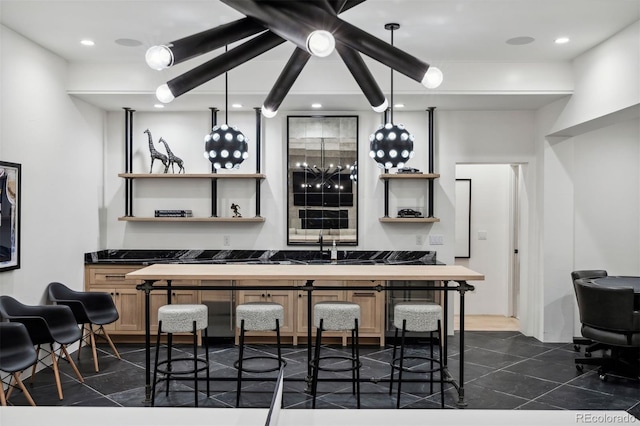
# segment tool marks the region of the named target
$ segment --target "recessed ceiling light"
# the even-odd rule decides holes
[[[115,39],[115,43],[122,46],[129,47],[134,47],[141,46],[142,42],[138,40],[134,39],[125,38]]]
[[[165,106],[164,104],[154,104],[155,109],[156,108],[160,108],[159,109],[166,107]]]
[[[396,108],[404,108],[405,106],[405,104],[401,103],[397,103],[393,106]]]
[[[524,45],[529,44],[535,41],[536,40],[532,37],[526,36],[521,36],[517,37],[514,37],[507,40],[506,41],[507,44],[512,45]]]
[[[95,44],[96,43],[92,40],[86,39],[82,40],[81,39],[80,43],[85,46],[94,46]]]
[[[322,104],[318,103],[315,103],[310,106],[313,108],[322,108]]]
[[[232,108],[242,108],[243,106],[242,104],[238,103],[234,103],[233,105],[232,103]]]
[[[555,43],[558,44],[564,44],[569,42],[571,40],[567,37],[560,37],[556,39],[555,38]]]

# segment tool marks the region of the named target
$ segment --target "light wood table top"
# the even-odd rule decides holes
[[[354,265],[326,264],[316,265],[252,264],[154,264],[127,274],[127,278],[146,280],[176,280],[180,279],[203,280],[219,279],[248,280],[254,279],[267,280],[412,280],[454,281],[483,280],[484,275],[462,266],[454,265],[392,265],[384,264]]]

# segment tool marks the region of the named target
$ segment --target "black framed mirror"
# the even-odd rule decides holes
[[[287,245],[316,245],[323,244],[328,247],[335,243],[341,245],[358,245],[358,199],[357,176],[358,142],[358,116],[287,116]]]

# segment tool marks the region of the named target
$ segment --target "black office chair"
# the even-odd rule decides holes
[[[590,357],[592,353],[597,350],[607,349],[607,346],[600,343],[594,342],[589,339],[582,337],[573,337],[574,348],[575,352],[579,352],[582,346],[586,346],[584,351],[586,357]],[[579,279],[586,278],[599,278],[608,276],[607,271],[605,270],[581,270],[577,271],[574,271],[571,273],[572,281]]]
[[[38,361],[47,367],[53,368],[59,399],[63,400],[63,395],[58,366],[58,361],[63,353],[80,382],[85,382],[74,362],[67,352],[66,346],[80,340],[82,333],[78,326],[71,310],[68,306],[55,306],[47,305],[31,306],[23,304],[12,297],[4,295],[0,297],[0,316],[12,322],[22,323],[26,326],[32,343],[37,346],[36,352],[38,357]],[[42,344],[49,344],[50,350],[43,349],[46,353],[43,359],[39,357]],[[52,366],[47,365],[42,361],[49,354],[52,360]],[[31,383],[35,376],[36,365],[34,364],[31,375]],[[59,348],[55,349],[54,344],[58,344]]]
[[[77,323],[81,325],[83,335],[81,344],[78,350],[77,355],[79,359],[83,342],[91,345],[95,371],[99,372],[96,344],[96,337],[102,337],[107,341],[117,358],[121,358],[113,342],[103,326],[118,321],[119,315],[111,296],[105,292],[80,292],[72,290],[62,283],[56,282],[51,282],[48,287],[48,291],[49,299],[59,305],[65,305],[70,307],[76,319]],[[94,331],[93,325],[97,325],[97,330]]]
[[[12,391],[15,387],[19,387],[23,392],[27,400],[32,406],[36,405],[27,389],[20,378],[21,371],[37,363],[37,354],[31,341],[27,330],[23,323],[0,322],[0,371],[6,372],[11,379],[7,384],[7,393],[5,397],[4,387],[0,388],[0,404],[5,407]],[[0,376],[0,386],[4,385],[4,379]]]
[[[579,358],[575,360],[577,369],[582,371],[582,365],[597,365],[600,378],[604,381],[608,374],[619,375],[635,379],[640,379],[640,311],[634,311],[634,292],[633,288],[617,287],[608,287],[591,283],[588,279],[575,279],[574,284],[582,326],[581,331],[583,336],[597,342],[607,345],[602,357],[595,357]]]

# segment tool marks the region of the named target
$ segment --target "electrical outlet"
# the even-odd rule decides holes
[[[444,239],[443,235],[429,235],[429,244],[432,245],[443,245],[444,243]]]
[[[231,245],[230,240],[230,235],[224,235],[223,238],[223,246],[229,247]]]
[[[416,245],[418,246],[422,246],[424,243],[424,239],[422,235],[416,235]]]

